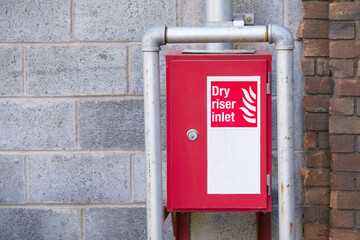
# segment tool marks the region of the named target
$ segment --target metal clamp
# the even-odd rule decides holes
[[[233,27],[234,26],[241,26],[250,25],[254,25],[254,14],[250,14],[244,13],[246,14],[238,13],[234,13]]]

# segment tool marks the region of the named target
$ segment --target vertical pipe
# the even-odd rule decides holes
[[[206,3],[206,22],[217,22],[232,21],[233,19],[233,0],[207,0]]]
[[[294,154],[294,138],[293,129],[294,125],[293,106],[294,97],[293,90],[294,81],[293,74],[293,51],[291,50],[277,49],[277,66],[278,100],[277,105],[278,151],[278,181],[280,193],[279,194],[279,240],[295,240],[295,193]]]
[[[282,25],[288,28],[290,27],[290,17],[289,19],[290,15],[289,13],[290,9],[290,1],[283,1],[282,18]]]
[[[216,25],[219,26],[219,23],[233,21],[233,0],[206,0],[206,11],[205,16],[206,26],[212,26]],[[233,44],[231,43],[210,43],[206,44],[206,49],[211,50],[218,50],[233,49]]]
[[[144,66],[144,87],[145,133],[145,146],[147,170],[147,231],[147,239],[158,240],[162,240],[163,238],[162,228],[163,216],[163,211],[162,207],[163,203],[162,196],[162,166],[160,124],[160,91],[159,68],[159,54],[158,50],[153,52],[143,52]]]

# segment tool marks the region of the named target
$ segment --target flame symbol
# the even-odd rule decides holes
[[[242,88],[242,90],[245,96],[245,99],[244,97],[242,98],[243,102],[246,107],[240,107],[240,108],[244,113],[243,117],[247,122],[252,123],[256,123],[256,117],[254,113],[251,112],[256,112],[256,102],[253,100],[256,100],[256,95],[252,90],[250,86],[249,91],[249,93],[247,90]],[[253,104],[255,105],[252,105]]]

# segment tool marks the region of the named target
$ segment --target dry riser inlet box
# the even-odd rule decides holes
[[[257,51],[251,54],[184,54],[179,51],[169,51],[166,56],[167,120],[167,205],[168,211],[192,212],[199,211],[271,211],[271,61],[272,57],[269,51]]]

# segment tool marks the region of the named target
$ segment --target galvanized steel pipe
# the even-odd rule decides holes
[[[233,0],[207,0],[205,6],[205,15],[206,23],[218,23],[228,21],[232,21],[233,19]]]
[[[278,133],[277,137],[278,143],[278,184],[279,194],[278,198],[279,208],[279,240],[295,240],[295,176],[294,171],[295,167],[294,158],[294,128],[293,103],[294,99],[293,90],[294,81],[293,72],[293,50],[277,50],[277,80],[277,123]]]
[[[166,43],[203,43],[210,42],[214,43],[233,42],[268,42],[268,26],[247,26],[245,27],[171,27],[167,28],[166,33]]]
[[[145,119],[145,138],[147,166],[147,212],[148,216],[147,227],[148,235],[149,239],[162,239],[162,224],[163,218],[162,213],[163,209],[162,190],[162,161],[160,128],[161,130],[160,119],[160,93],[159,60],[159,51],[153,52],[143,52],[144,62],[144,85],[145,103],[144,101]]]
[[[205,26],[209,27],[210,26],[220,26],[220,24],[224,24],[227,22],[232,22],[233,20],[233,0],[207,0],[205,6]],[[207,44],[206,45],[206,49],[211,50],[218,50],[233,49],[233,43],[209,43]]]
[[[295,208],[294,175],[293,100],[293,54],[294,42],[292,34],[288,29],[282,26],[271,24],[267,26],[223,27],[178,27],[168,28],[162,26],[149,29],[143,38],[142,47],[144,61],[145,135],[147,166],[147,203],[148,239],[163,240],[162,225],[162,187],[160,121],[159,54],[160,46],[167,43],[212,43],[235,42],[267,42],[276,44],[277,54],[277,68],[278,100],[277,104],[278,114],[278,165],[279,187],[280,191],[279,196],[279,235],[281,240],[295,239]]]

